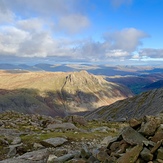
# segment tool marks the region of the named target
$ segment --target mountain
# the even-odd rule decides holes
[[[151,84],[147,85],[141,89],[144,91],[151,90],[153,89],[162,88],[163,86],[163,80],[158,80],[160,81],[157,81]]]
[[[123,76],[109,76],[105,78],[107,81],[112,82],[119,84],[125,85],[126,86],[135,94],[139,94],[146,91],[158,88],[161,88],[161,81],[163,81],[163,73],[155,73],[153,74],[145,74],[133,75],[129,76],[131,75]]]
[[[140,118],[146,115],[156,115],[162,112],[163,112],[163,89],[154,89],[156,90],[149,91],[133,97],[125,99],[125,100],[118,101],[112,104],[107,106],[103,106],[93,111],[88,113],[85,115],[87,119],[101,119],[109,121],[119,121],[128,120],[132,118]]]
[[[154,67],[152,66],[131,66],[119,65],[115,66],[109,65],[101,65],[83,64],[55,64],[39,63],[34,65],[18,64],[17,65],[13,64],[4,63],[0,63],[0,69],[3,70],[19,70],[38,71],[45,71],[58,72],[62,71],[63,72],[78,71],[85,70],[89,72],[90,73],[97,75],[102,75],[111,76],[120,75],[122,76],[131,75],[150,74],[163,73],[163,67],[161,66]]]
[[[99,107],[104,105],[108,105],[118,100],[133,96],[130,90],[123,86],[106,81],[102,76],[97,76],[90,74],[86,71],[74,72],[40,72],[18,71],[0,71],[0,112],[7,110],[13,110],[22,112],[27,113],[36,113],[54,116],[58,115],[60,116],[64,116],[68,114],[79,112],[91,111]]]

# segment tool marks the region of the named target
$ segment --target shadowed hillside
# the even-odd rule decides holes
[[[132,118],[140,118],[146,115],[156,115],[162,112],[163,112],[163,89],[156,89],[151,91],[145,92],[143,93],[134,97],[119,101],[116,102],[108,106],[105,106],[101,107],[98,109],[91,112],[90,112],[86,115],[87,119],[101,119],[109,121],[121,121],[128,120]]]
[[[132,94],[126,87],[106,81],[101,76],[97,76],[90,74],[85,71],[77,72],[71,72],[67,73],[59,72],[55,73],[51,72],[30,72],[14,73],[2,71],[0,73],[0,111],[11,110],[20,111],[26,113],[37,113],[55,116],[55,115],[64,116],[70,113],[82,112],[94,110],[94,109],[104,105],[108,105],[118,100],[126,98],[132,96]]]

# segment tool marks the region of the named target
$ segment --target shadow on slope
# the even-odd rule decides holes
[[[92,108],[93,108],[93,106],[92,102],[98,102],[99,99],[93,94],[80,91],[78,91],[74,94],[71,94],[63,90],[64,91],[54,91],[40,92],[39,90],[35,89],[18,89],[12,90],[0,89],[0,112],[3,112],[8,110],[12,110],[20,112],[25,113],[31,114],[36,113],[44,115],[53,116],[61,116],[61,117],[65,116],[70,113],[71,109],[74,107],[79,108],[83,106],[84,107],[88,106]]]

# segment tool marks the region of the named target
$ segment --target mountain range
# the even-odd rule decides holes
[[[36,113],[54,116],[65,116],[73,113],[91,111],[99,107],[104,105],[108,105],[118,100],[133,96],[132,92],[126,87],[121,85],[106,81],[102,76],[98,76],[90,74],[86,71],[74,72],[40,72],[18,71],[0,71],[0,112],[8,110],[12,110],[19,111],[25,113]]]

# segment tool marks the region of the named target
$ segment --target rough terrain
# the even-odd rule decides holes
[[[86,121],[83,117],[77,116],[70,116],[63,119],[37,115],[31,115],[33,116],[18,113],[11,111],[13,112],[6,112],[0,115],[1,120],[0,123],[0,163],[61,163],[65,162],[70,163],[108,163],[159,163],[163,163],[163,114],[156,116],[145,116],[140,119],[131,119],[128,123],[124,123],[95,121]]]

